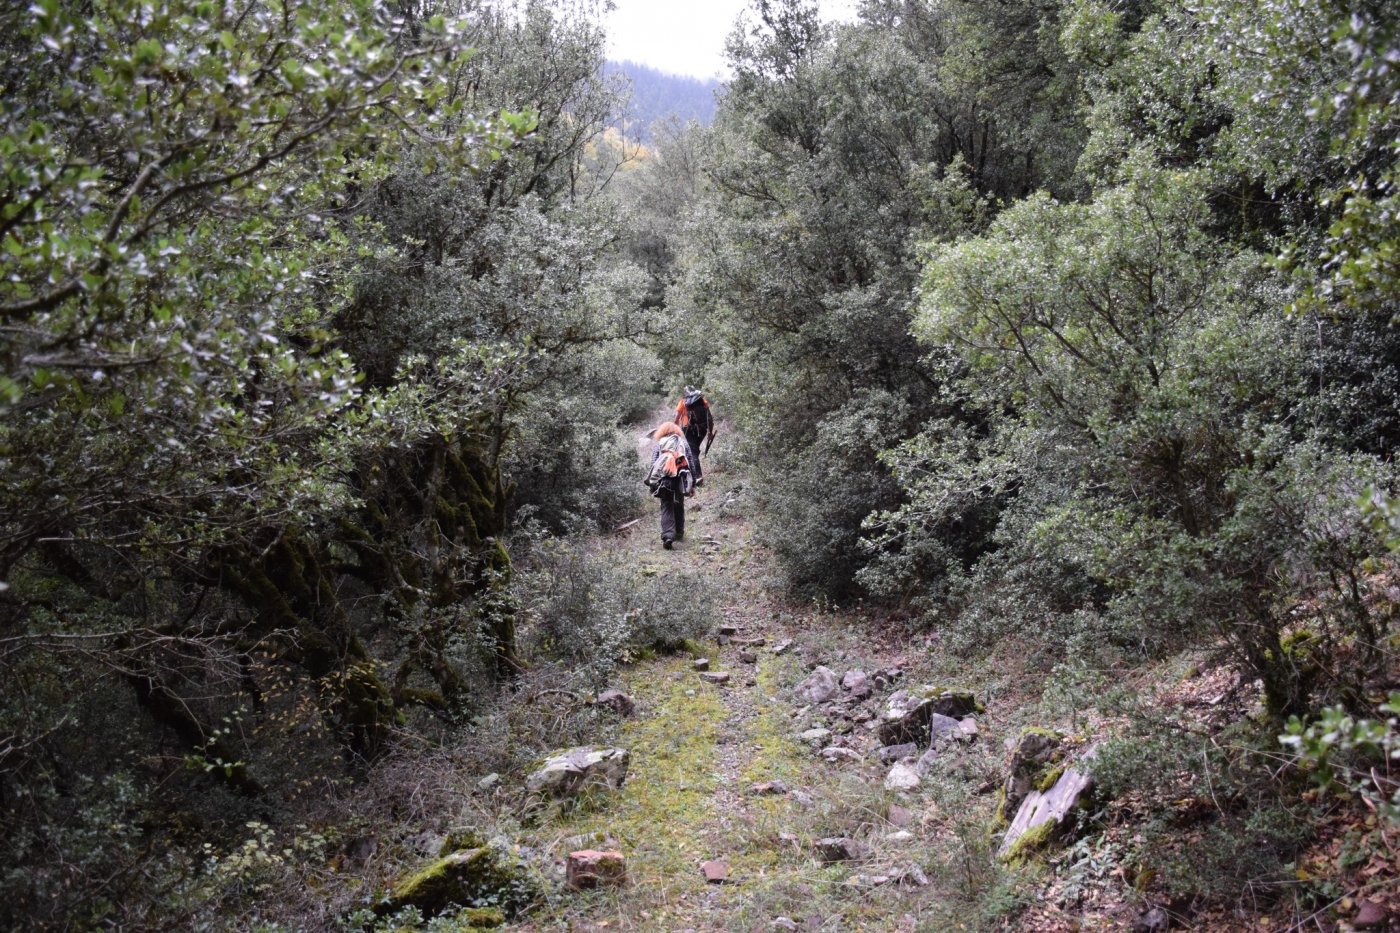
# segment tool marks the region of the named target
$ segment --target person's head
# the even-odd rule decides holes
[[[658,441],[667,436],[683,436],[682,430],[674,423],[668,421],[657,427],[652,433],[652,437]]]

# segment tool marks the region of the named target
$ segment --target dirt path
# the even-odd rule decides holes
[[[872,723],[884,694],[840,709],[802,704],[793,688],[817,662],[840,673],[856,667],[868,672],[897,667],[907,660],[898,651],[870,643],[853,618],[776,602],[763,588],[770,558],[754,540],[741,476],[728,470],[722,445],[706,463],[706,483],[688,510],[686,540],[669,551],[661,549],[655,513],[627,530],[613,553],[641,574],[667,573],[703,562],[727,633],[683,655],[644,662],[622,674],[623,687],[637,700],[638,716],[623,722],[614,739],[632,752],[631,774],[623,790],[593,810],[567,814],[553,826],[555,851],[605,844],[619,848],[627,858],[629,884],[622,890],[567,894],[520,929],[715,931],[794,929],[806,931],[937,929],[927,925],[933,887],[918,884],[928,852],[920,843],[923,802],[890,795],[881,786],[887,766],[875,759]],[[815,840],[835,835],[857,840],[864,859],[829,863],[818,855]],[[709,671],[729,673],[727,684],[707,683],[693,667],[696,654],[709,658]],[[728,863],[725,883],[708,883],[700,866],[711,859]],[[848,747],[853,754],[831,763],[816,753],[824,746]],[[799,735],[813,727],[831,730],[821,741],[803,741]],[[779,782],[763,793],[753,787],[766,782]]]

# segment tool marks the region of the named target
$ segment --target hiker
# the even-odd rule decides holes
[[[716,433],[716,424],[707,402],[702,393],[692,386],[686,385],[677,406],[674,423],[682,429],[694,455],[691,467],[693,471],[695,485],[700,486],[703,481],[703,472],[701,464],[701,440],[708,440],[703,451],[706,455]]]
[[[657,441],[645,483],[660,500],[660,523],[663,548],[671,549],[673,541],[683,540],[685,519],[684,498],[694,493],[694,483],[691,471],[692,450],[682,431],[676,424],[667,422],[656,428],[650,435]]]

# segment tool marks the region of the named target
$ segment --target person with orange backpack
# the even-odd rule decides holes
[[[695,455],[691,467],[693,471],[695,485],[700,486],[703,481],[703,472],[700,460],[702,441],[708,440],[703,453],[708,454],[708,450],[716,434],[716,423],[707,401],[699,390],[692,386],[686,385],[677,406],[674,421],[682,430]]]
[[[671,550],[673,542],[684,539],[685,511],[684,499],[694,493],[694,481],[691,467],[693,452],[681,429],[675,423],[667,422],[656,428],[651,435],[656,441],[650,468],[644,482],[660,500],[660,527],[663,547]]]

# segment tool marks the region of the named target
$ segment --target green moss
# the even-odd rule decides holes
[[[1002,862],[1011,865],[1022,864],[1047,846],[1054,838],[1060,825],[1054,820],[1049,820],[1022,834],[1001,857]]]
[[[506,915],[514,915],[538,900],[541,894],[540,886],[527,868],[507,855],[487,846],[453,852],[404,877],[394,885],[392,895],[379,905],[381,914],[389,914],[410,906],[418,908],[426,914],[437,914],[454,905],[464,907],[480,907],[489,902]]]
[[[468,828],[455,828],[449,830],[439,851],[439,857],[445,857],[455,852],[484,848],[488,845],[488,841],[482,833],[477,830]]]
[[[1037,782],[1035,789],[1042,793],[1046,793],[1057,783],[1064,773],[1066,769],[1066,765],[1060,765],[1048,768],[1042,773]]]
[[[992,825],[992,832],[1004,831],[1009,825],[1009,819],[1006,809],[1007,798],[1004,784],[996,789],[996,802]]]

